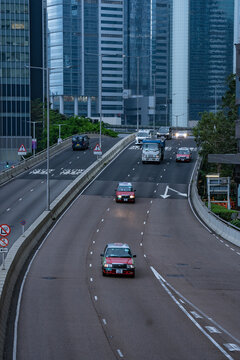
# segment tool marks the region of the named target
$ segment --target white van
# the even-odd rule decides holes
[[[142,145],[142,141],[145,139],[151,139],[153,137],[154,131],[149,129],[144,129],[142,130],[138,130],[140,131],[136,134],[135,143],[137,145]]]

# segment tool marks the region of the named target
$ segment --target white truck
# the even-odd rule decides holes
[[[158,139],[152,140],[154,139],[148,139],[142,141],[142,163],[153,162],[155,162],[160,163],[164,158],[165,145],[165,141],[163,138],[162,140]]]

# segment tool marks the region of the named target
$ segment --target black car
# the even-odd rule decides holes
[[[83,134],[81,135],[74,135],[72,138],[72,147],[73,151],[78,150],[84,150],[88,148],[89,146],[89,137],[87,135]]]
[[[171,127],[166,126],[162,126],[158,129],[157,133],[157,137],[159,137],[157,138],[164,137],[168,140],[172,139],[172,131]]]

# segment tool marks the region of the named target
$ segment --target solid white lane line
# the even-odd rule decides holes
[[[121,349],[117,349],[117,351],[120,357],[123,358],[123,355],[121,351],[119,350]]]
[[[183,312],[193,323],[215,346],[221,351],[224,356],[230,360],[235,360],[215,341],[203,328],[188,312],[179,302],[168,288],[166,284],[166,281],[152,266],[150,267],[155,276],[159,281],[161,285],[172,299],[175,303]]]

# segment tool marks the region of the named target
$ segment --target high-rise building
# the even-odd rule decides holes
[[[0,99],[0,159],[6,161],[18,159],[18,148],[23,144],[28,151],[31,151],[31,136],[30,131],[31,127],[30,120],[30,70],[25,66],[30,64],[30,23],[29,0],[1,0],[0,5]]]
[[[50,93],[53,105],[59,109],[61,113],[76,115],[80,114],[97,117],[101,114],[104,120],[115,123],[121,119],[122,107],[123,73],[123,2],[116,0],[47,0],[48,47],[48,64],[50,71]]]
[[[126,92],[125,109],[127,113],[127,123],[136,124],[136,116],[140,125],[164,124],[168,123],[169,108],[170,78],[170,29],[171,13],[170,0],[158,0],[154,1],[144,0],[130,0],[125,3],[125,46],[124,50],[125,56],[125,78],[124,87]]]
[[[234,32],[234,0],[173,0],[172,57],[172,123],[176,126],[187,126],[189,120],[199,120],[201,112],[208,111],[215,112],[227,87],[226,82],[227,77],[233,72]]]

